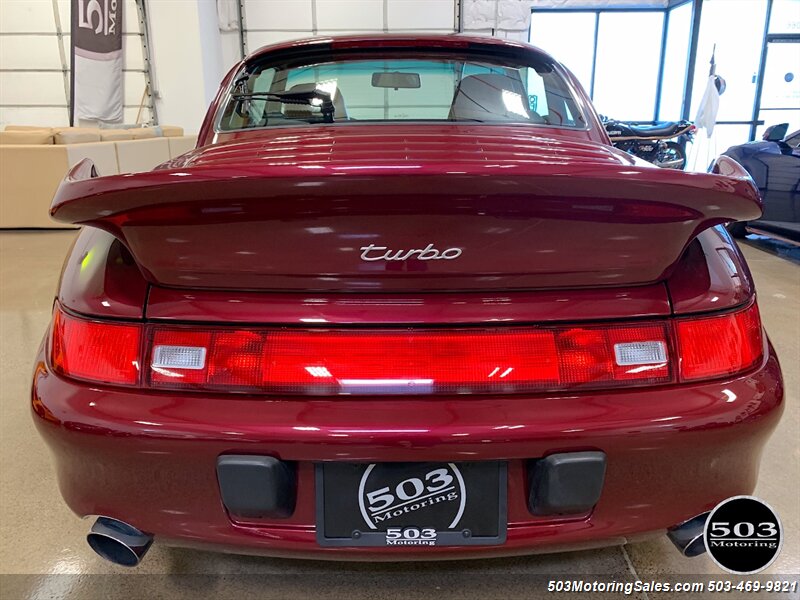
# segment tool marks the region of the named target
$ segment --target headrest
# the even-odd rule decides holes
[[[520,80],[501,74],[489,73],[485,74],[465,76],[460,82],[454,98],[450,113],[450,118],[455,120],[506,121],[526,121],[531,118],[526,91]]]

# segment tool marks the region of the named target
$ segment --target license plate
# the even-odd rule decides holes
[[[505,542],[507,521],[507,466],[504,462],[416,463],[388,463],[356,464],[338,463],[317,464],[316,471],[317,540],[321,546],[418,546],[497,545]]]

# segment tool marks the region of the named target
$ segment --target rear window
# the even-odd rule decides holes
[[[219,130],[226,131],[277,126],[305,125],[328,122],[340,123],[421,121],[522,123],[569,128],[584,128],[586,123],[567,84],[555,65],[544,60],[513,66],[469,59],[393,57],[389,55],[369,60],[340,60],[288,66],[269,64],[257,65],[238,78],[229,93],[218,126]],[[296,92],[313,96],[314,89],[326,93],[333,104],[333,115],[323,115],[319,96],[289,103],[269,94]]]

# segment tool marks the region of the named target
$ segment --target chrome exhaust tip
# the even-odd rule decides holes
[[[99,517],[93,525],[87,537],[88,544],[99,556],[113,563],[128,567],[134,567],[138,565],[153,543],[153,537],[140,531],[134,527],[118,520],[106,517]]]
[[[705,525],[710,513],[708,512],[697,516],[681,524],[667,530],[667,536],[670,540],[683,555],[687,557],[696,557],[706,552],[706,548],[703,536]]]

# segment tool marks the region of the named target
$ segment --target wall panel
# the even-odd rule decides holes
[[[453,0],[388,0],[388,30],[416,30],[447,29],[455,30],[455,5]]]
[[[247,28],[258,30],[264,29],[275,30],[303,30],[310,31],[312,27],[312,0],[245,0],[244,4]]]
[[[15,35],[13,36],[0,36],[0,56],[2,56],[2,69],[61,69],[62,65],[59,57],[58,38],[53,35]]]
[[[65,126],[69,118],[68,111],[66,106],[56,107],[47,107],[23,106],[21,107],[11,107],[1,109],[3,125],[8,124],[30,124],[47,127]]]
[[[12,33],[54,31],[53,20],[53,9],[51,3],[46,1],[13,1],[3,0],[0,4],[0,32],[5,33],[14,32]]]
[[[457,30],[456,13],[457,0],[243,0],[244,27],[247,50],[251,52],[262,46],[283,41],[321,35],[337,35],[381,31],[397,32],[410,31],[425,31],[433,33],[450,33]]]
[[[383,2],[372,0],[318,0],[316,6],[317,26],[319,30],[369,30],[381,31],[384,27]]]
[[[65,104],[63,77],[61,72],[0,72],[0,105],[61,105]]]

